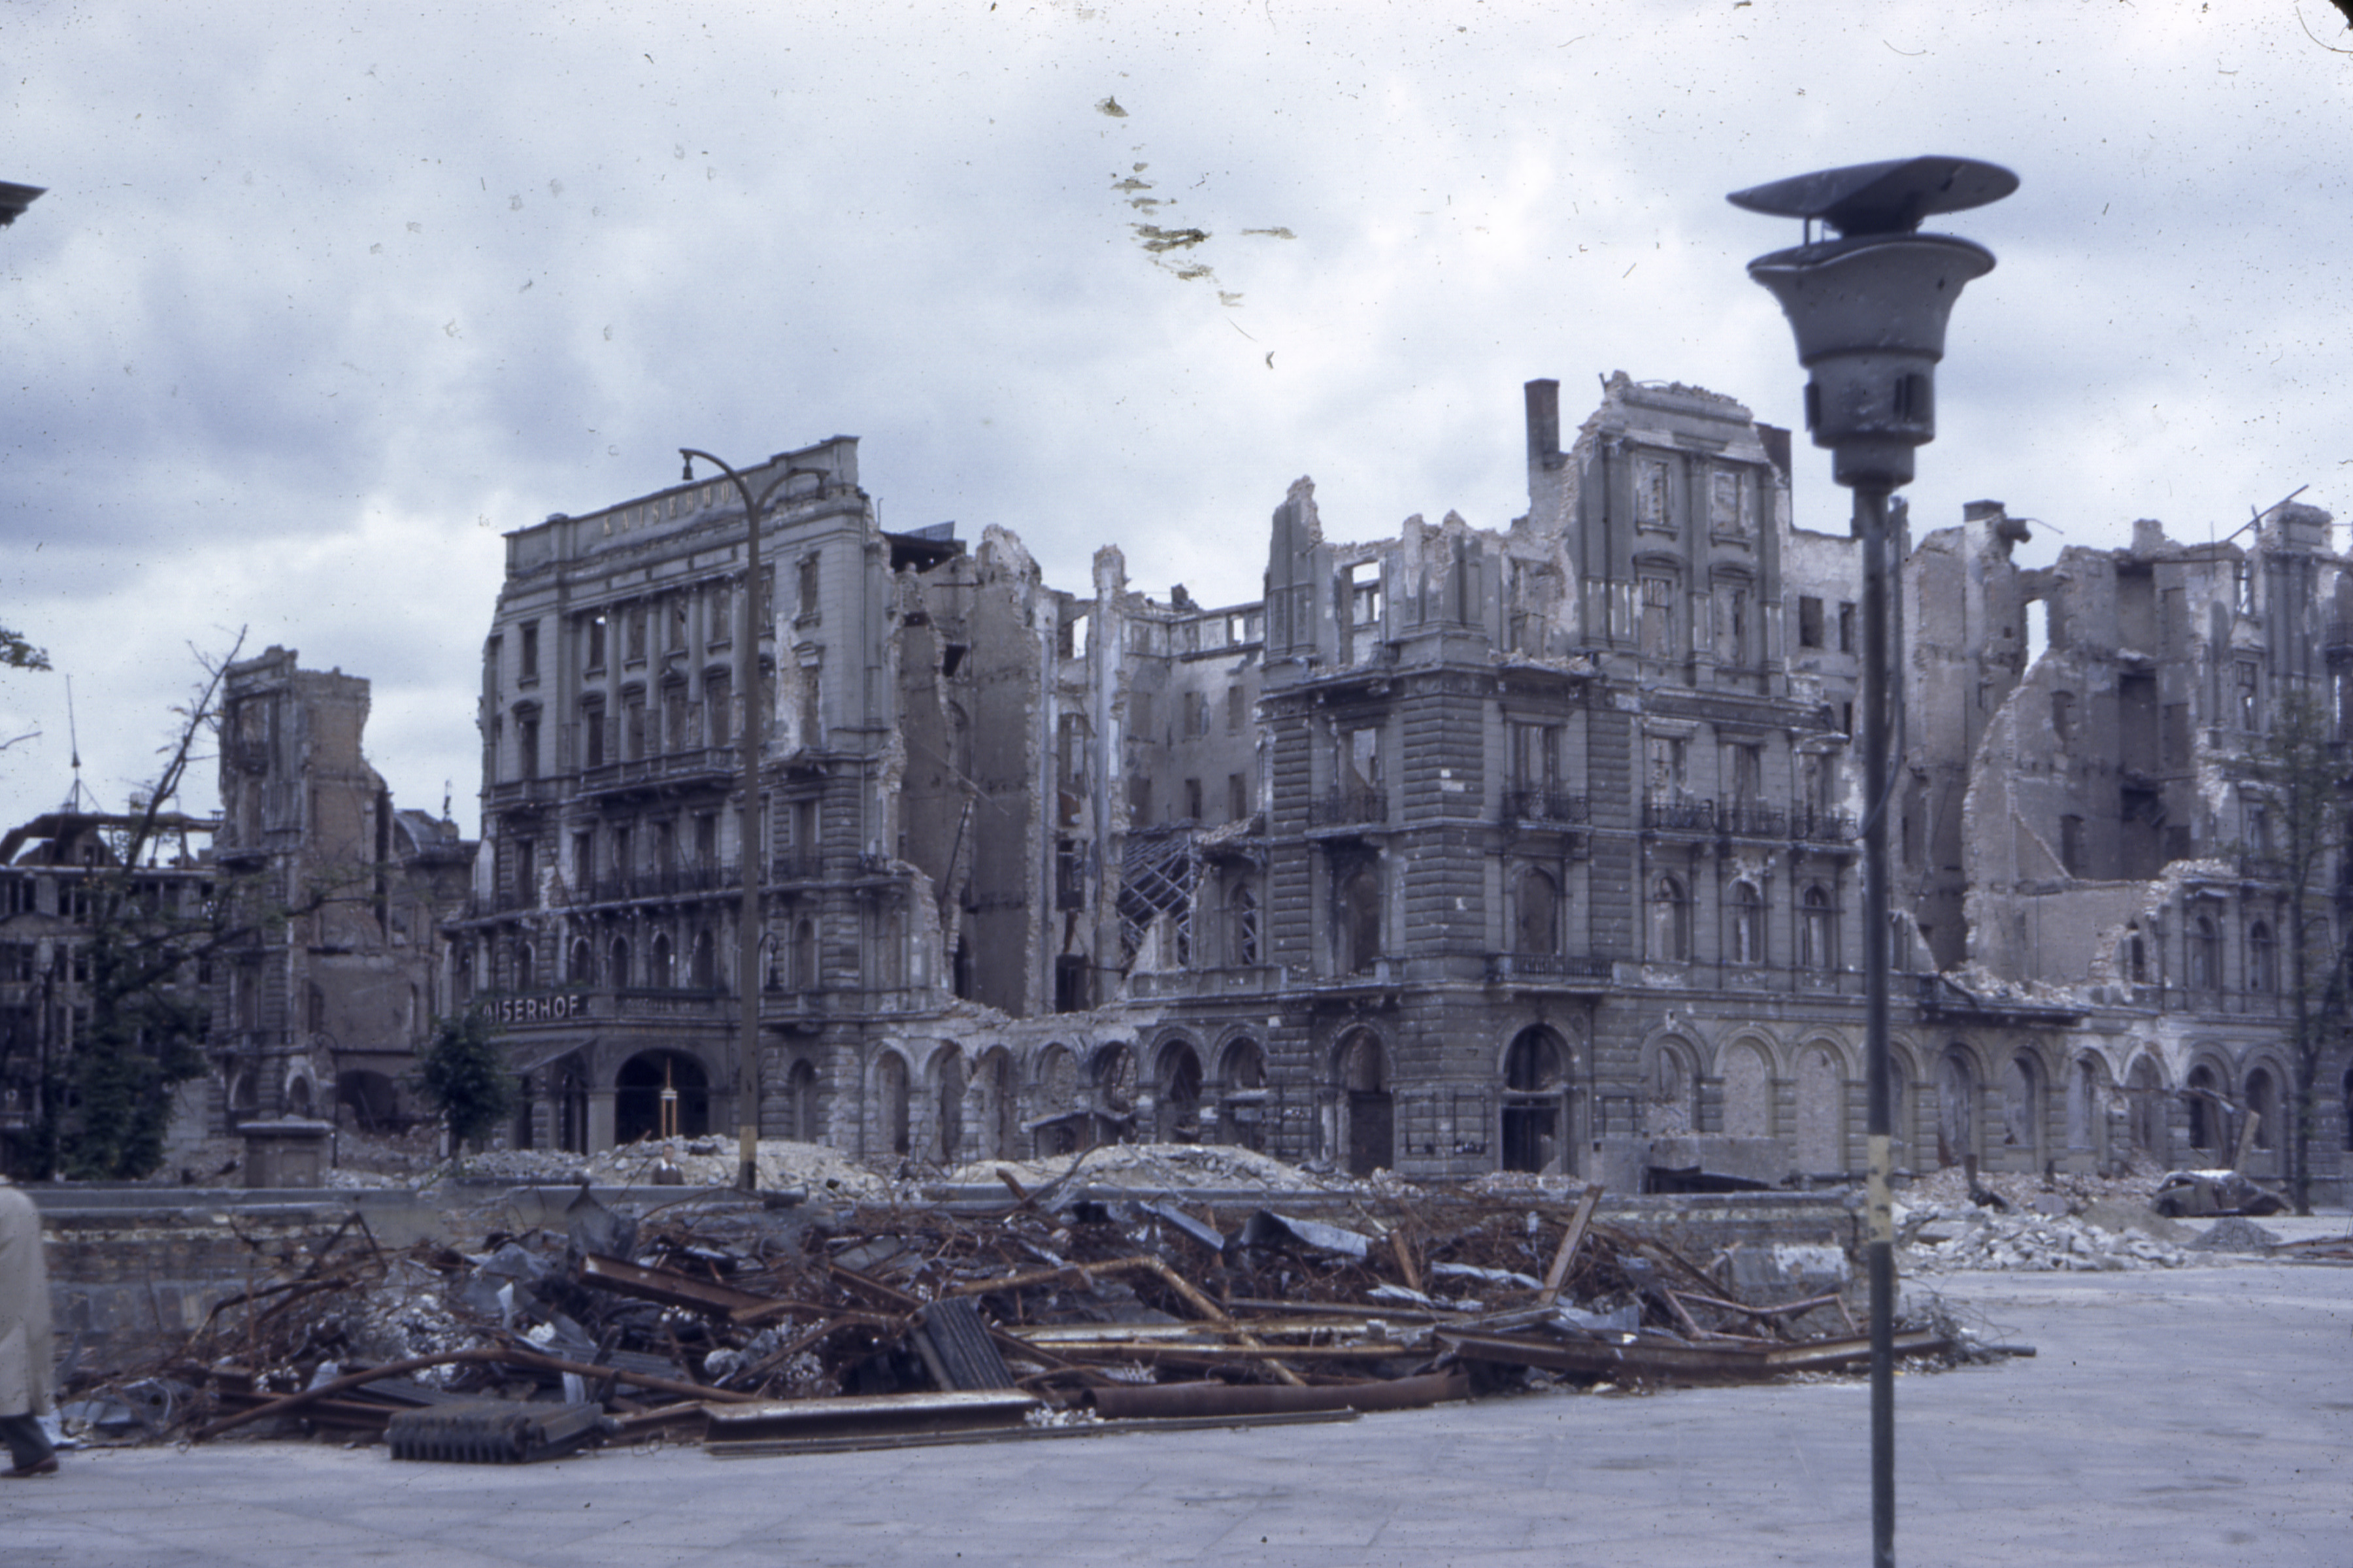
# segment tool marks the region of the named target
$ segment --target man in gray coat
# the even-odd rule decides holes
[[[59,1468],[56,1454],[40,1425],[39,1415],[50,1406],[54,1350],[48,1290],[38,1211],[26,1194],[0,1174],[0,1435],[12,1453],[13,1468],[4,1473],[12,1479],[53,1474]]]

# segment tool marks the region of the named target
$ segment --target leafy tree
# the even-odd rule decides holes
[[[2286,972],[2281,978],[2291,1006],[2292,1113],[2288,1119],[2289,1195],[2297,1215],[2310,1214],[2310,1152],[2316,1131],[2323,1064],[2334,1046],[2345,1040],[2351,921],[2341,942],[2329,914],[2330,869],[2346,848],[2347,767],[2334,753],[2331,717],[2315,692],[2301,685],[2289,685],[2280,697],[2265,736],[2245,756],[2246,772],[2267,797],[2275,826],[2273,845],[2250,847],[2275,858],[2286,895]]]
[[[0,626],[0,667],[47,671],[51,666],[46,651],[33,646],[26,637],[12,629]]]
[[[455,1151],[493,1131],[515,1108],[515,1086],[495,1028],[480,1011],[469,1011],[453,1017],[438,1018],[413,1077],[417,1089],[443,1120]]]

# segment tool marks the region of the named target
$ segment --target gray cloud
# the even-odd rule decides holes
[[[511,528],[667,484],[681,442],[749,457],[853,432],[889,524],[1010,525],[1063,585],[1082,586],[1094,547],[1118,542],[1139,585],[1224,601],[1255,595],[1266,515],[1294,476],[1312,473],[1335,533],[1385,534],[1411,511],[1501,524],[1524,507],[1518,384],[1557,374],[1568,405],[1609,370],[1707,384],[1794,425],[1800,381],[1782,323],[1741,266],[1793,234],[1724,205],[1724,191],[1807,168],[1929,150],[1995,158],[2024,175],[2017,197],[1954,222],[2002,258],[1957,311],[1935,446],[1911,494],[1921,528],[1992,495],[2096,545],[2149,514],[2196,538],[2295,488],[2339,510],[2353,451],[2334,412],[2349,329],[2329,264],[2347,248],[2345,58],[2314,47],[2291,9],[1892,5],[1140,5],[1103,4],[717,16],[657,6],[469,11],[344,5],[294,17],[217,8],[13,6],[0,24],[11,178],[52,188],[0,241],[0,304],[13,388],[0,468],[0,619],[43,641],[74,679],[91,783],[111,799],[146,772],[196,647],[218,649],[237,626],[375,681],[371,751],[408,805],[437,805],[447,778],[471,819],[474,669]],[[21,816],[66,789],[61,677],[0,679],[0,732],[48,731],[0,757]],[[1799,468],[1800,519],[1840,527],[1843,500],[1814,457]],[[1203,230],[1178,277],[1139,246],[1134,223]]]

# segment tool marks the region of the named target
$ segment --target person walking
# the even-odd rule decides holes
[[[56,1473],[59,1468],[56,1453],[42,1427],[39,1417],[50,1405],[54,1351],[48,1288],[38,1211],[28,1195],[0,1173],[0,1438],[5,1438],[14,1463],[6,1477],[24,1478]]]

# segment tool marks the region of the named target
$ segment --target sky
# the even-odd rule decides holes
[[[368,752],[401,803],[477,821],[479,663],[512,530],[673,484],[687,444],[744,461],[849,433],[886,528],[1013,529],[1058,587],[1087,589],[1094,550],[1116,543],[1134,587],[1218,605],[1258,596],[1269,516],[1294,478],[1312,475],[1330,538],[1390,537],[1409,514],[1500,527],[1526,509],[1522,384],[1555,376],[1572,430],[1610,372],[1704,385],[1796,427],[1802,382],[1785,323],[1744,264],[1798,240],[1797,225],[1730,208],[1725,193],[1820,167],[1936,153],[2002,163],[2023,182],[2008,201],[1936,222],[1999,256],[1956,310],[1938,389],[1939,434],[1908,491],[1915,535],[1989,497],[2043,523],[2023,558],[2126,544],[2134,518],[2157,517],[2180,540],[2221,537],[2287,493],[2353,518],[2353,313],[2342,258],[2352,254],[2353,33],[2326,0],[2105,0],[1852,5],[1830,0],[1061,3],[161,5],[0,0],[0,178],[48,189],[0,239],[0,622],[48,650],[56,670],[1,676],[0,815],[15,823],[61,802],[70,784],[69,675],[85,787],[111,810],[151,778],[206,658],[279,645],[374,682]],[[1844,529],[1826,453],[1799,447],[1798,521]],[[181,804],[211,809],[209,763]]]

